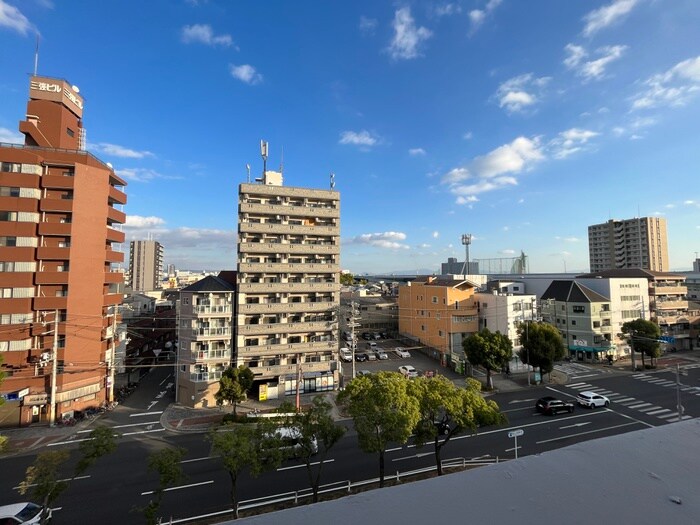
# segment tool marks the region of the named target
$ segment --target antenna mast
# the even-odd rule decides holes
[[[462,245],[465,245],[466,251],[466,255],[465,262],[463,268],[462,275],[467,276],[469,273],[469,246],[472,240],[472,234],[463,234],[461,238]]]
[[[330,188],[332,191],[335,187],[335,175],[336,174],[332,173],[330,175]]]
[[[34,63],[34,76],[37,76],[38,68],[39,48],[39,39],[40,37],[38,32],[37,31],[36,38],[35,58]]]
[[[266,169],[266,164],[268,156],[268,144],[266,141],[262,140],[260,142],[260,148],[261,156],[263,160],[263,175],[264,177],[267,170]]]
[[[246,165],[247,173],[247,183],[250,183],[250,172],[251,168],[250,164],[247,163]]]

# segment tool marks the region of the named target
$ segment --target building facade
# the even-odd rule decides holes
[[[236,297],[236,281],[235,272],[222,272],[217,276],[209,276],[181,290],[177,318],[179,348],[176,393],[177,402],[190,407],[201,408],[216,406],[215,394],[218,390],[218,383],[224,370],[231,365],[233,360],[234,312]]]
[[[589,255],[590,269],[591,273],[613,269],[639,268],[655,271],[668,271],[669,267],[666,219],[658,217],[646,217],[623,220],[610,220],[605,223],[588,226]]]
[[[238,286],[235,364],[249,367],[254,373],[260,398],[296,393],[298,377],[300,392],[331,390],[338,385],[338,313],[340,294],[340,197],[337,191],[283,186],[282,173],[266,170],[258,184],[243,183],[239,188],[238,231]]]
[[[73,411],[108,401],[113,396],[114,359],[118,336],[119,309],[123,296],[123,254],[118,250],[125,234],[119,229],[127,217],[119,208],[126,203],[125,181],[116,175],[112,167],[81,149],[83,100],[76,89],[64,80],[32,76],[30,82],[26,121],[20,122],[20,130],[25,136],[25,146],[0,144],[0,280],[3,293],[0,303],[0,341],[5,379],[0,388],[9,402],[2,410],[17,411],[3,420],[22,425],[71,415]]]
[[[151,240],[130,241],[130,255],[129,266],[130,284],[133,291],[150,291],[161,288],[161,277],[163,265],[163,247],[159,242]]]

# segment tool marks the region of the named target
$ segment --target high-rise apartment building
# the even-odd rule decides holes
[[[339,273],[340,239],[340,199],[337,191],[283,186],[282,173],[265,170],[259,184],[244,183],[239,186],[238,255],[238,295],[234,365],[246,365],[253,371],[262,397],[296,393],[297,378],[301,378],[300,392],[331,390],[338,384],[338,328],[337,317],[340,293]]]
[[[129,268],[130,282],[132,290],[141,292],[154,290],[160,288],[161,277],[163,265],[163,247],[159,242],[151,240],[130,241],[130,255]]]
[[[10,401],[0,410],[15,411],[17,416],[9,414],[2,420],[23,424],[69,415],[74,411],[109,400],[112,394],[116,328],[118,320],[117,307],[123,299],[123,274],[118,267],[124,260],[117,246],[124,241],[124,233],[118,229],[125,221],[125,213],[117,208],[126,203],[126,196],[122,189],[126,184],[109,165],[81,149],[83,101],[78,89],[61,79],[32,76],[26,120],[20,122],[19,130],[25,135],[25,145],[0,144],[0,278],[2,293],[0,300],[0,341],[5,379],[0,388]]]
[[[605,223],[594,225],[588,227],[590,272],[596,272],[612,269],[635,268],[664,272],[669,270],[668,248],[666,219],[657,217],[645,217],[623,220],[610,220]]]

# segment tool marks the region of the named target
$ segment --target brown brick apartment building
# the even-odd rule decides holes
[[[0,414],[0,425],[13,426],[51,420],[53,405],[57,417],[70,415],[73,411],[103,402],[112,396],[114,333],[118,317],[116,306],[122,303],[123,274],[116,266],[123,261],[123,255],[115,245],[124,242],[124,233],[117,228],[125,222],[125,214],[116,207],[126,204],[125,183],[110,166],[83,150],[82,129],[83,100],[76,89],[64,80],[31,76],[26,120],[20,122],[19,129],[25,136],[25,145],[0,144],[0,346],[5,376],[0,391],[7,401]]]

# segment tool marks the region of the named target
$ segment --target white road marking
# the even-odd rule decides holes
[[[649,405],[651,406],[640,408],[636,408],[641,412],[646,413],[650,413],[651,411],[660,409],[661,407],[653,405]]]
[[[130,414],[129,418],[130,417],[149,416],[154,415],[161,414],[164,412],[162,411],[154,411],[152,412],[146,412],[134,414]]]
[[[202,482],[185,485],[174,487],[165,488],[164,491],[173,491],[188,488],[205,485],[209,484],[213,484],[215,482],[212,480]],[[148,491],[140,493],[142,496],[146,495],[150,495],[155,493],[155,491]]]
[[[651,411],[653,412],[648,412],[649,415],[657,415],[669,412],[671,412],[671,410],[667,409],[659,409],[661,410]]]
[[[515,449],[519,449],[524,448],[521,446],[517,446],[519,447],[516,447],[505,449],[505,452],[511,452],[517,450]]]
[[[164,380],[159,383],[159,386],[163,386],[161,385],[166,382],[171,376],[173,374],[169,374]]]
[[[561,430],[565,429],[579,427],[591,424],[591,422],[580,422],[582,423],[578,423],[571,425],[564,426],[560,427]]]
[[[139,426],[156,424],[160,424],[160,421],[153,421],[151,422],[145,422],[130,424],[117,425],[109,428],[115,429]],[[88,433],[93,431],[91,430],[81,430],[83,431],[78,431],[78,433]]]
[[[432,455],[435,453],[433,452],[427,452],[425,453],[420,453],[410,456],[401,457],[393,459],[392,460],[393,462],[406,460],[419,458],[427,456]]]
[[[179,463],[185,464],[183,463],[188,463],[201,461],[213,459],[217,459],[221,456],[210,456],[206,457],[198,458],[183,460]]]
[[[577,388],[579,386],[587,385],[587,383],[586,383],[580,382],[582,383],[577,383],[566,385],[572,388]]]
[[[137,432],[124,433],[122,436],[126,436],[142,434],[165,431],[165,428],[160,428],[158,429],[141,431]]]
[[[158,401],[152,401],[149,405],[146,410],[150,410],[152,407],[158,403]]]
[[[534,409],[531,407],[521,407],[523,408],[519,408],[507,410],[500,411],[503,413],[509,413],[519,411],[527,410],[531,411]]]
[[[45,446],[49,447],[52,446],[56,446],[68,444],[77,443],[90,440],[93,438],[85,438],[83,439],[78,439],[60,442],[50,443],[49,443]]]
[[[580,436],[595,433],[601,432],[605,431],[624,427],[636,424],[638,424],[634,422],[630,423],[627,423],[610,427],[583,432],[546,440],[536,442],[536,444],[542,444]]]
[[[68,482],[74,480],[78,480],[87,479],[91,477],[90,475],[85,475],[87,476],[80,476],[73,478],[60,479],[59,482]],[[19,490],[20,488],[18,485],[17,487],[13,487],[13,490]],[[28,487],[34,487],[37,485],[35,484],[29,484]]]
[[[289,470],[306,467],[305,463],[302,464],[285,467],[278,468],[277,471],[282,471]],[[324,465],[326,463],[334,462],[336,460],[332,459],[328,459],[323,461]],[[309,464],[312,465],[317,465],[321,463],[322,462],[313,462]]]
[[[530,399],[521,399],[523,400],[518,399],[510,401],[509,404],[512,404],[530,402],[535,401],[534,397]]]
[[[642,402],[640,403],[629,405],[627,405],[627,408],[634,409],[638,409],[638,408],[651,406],[651,403]]]
[[[584,375],[579,375],[573,376],[574,379],[578,379],[590,377],[594,377],[600,374],[586,374]]]
[[[624,397],[616,401],[619,404],[623,404],[633,402],[637,401],[636,400],[636,399],[632,397]]]
[[[392,452],[396,451],[401,450],[404,448],[402,447],[395,447],[397,448],[388,449],[384,452]]]

